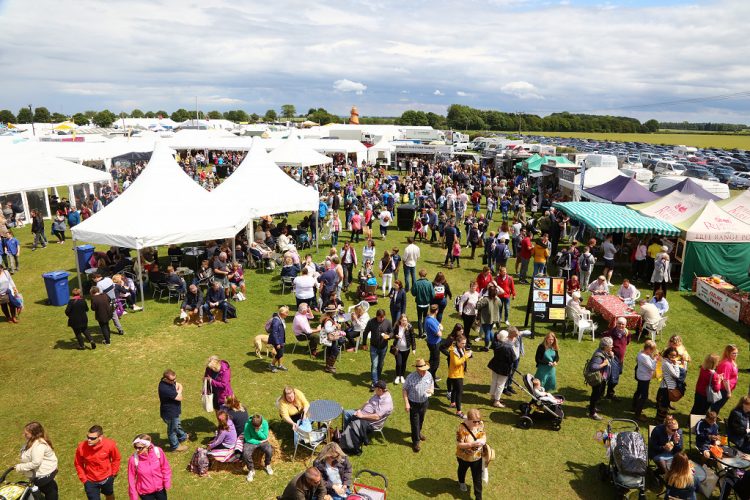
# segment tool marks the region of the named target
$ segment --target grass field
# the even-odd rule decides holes
[[[661,145],[683,145],[704,148],[711,147],[727,149],[737,149],[750,150],[750,135],[730,135],[687,133],[657,133],[651,134],[603,133],[575,132],[535,132],[532,134],[554,137],[559,137],[626,142],[640,142]]]
[[[173,326],[177,305],[146,300],[146,311],[124,316],[125,337],[114,335],[111,347],[78,352],[61,307],[47,306],[41,273],[56,269],[75,271],[71,241],[31,253],[29,229],[17,232],[23,244],[21,259],[22,271],[14,276],[27,304],[18,326],[0,320],[0,401],[0,466],[16,464],[23,425],[32,420],[41,420],[52,436],[60,462],[61,498],[82,498],[82,488],[73,469],[74,448],[94,422],[103,425],[106,434],[118,441],[125,456],[133,452],[128,445],[136,433],[149,432],[160,445],[165,443],[165,426],[159,418],[156,388],[163,369],[172,367],[184,385],[183,426],[203,445],[211,438],[215,420],[200,408],[200,385],[206,357],[216,353],[231,363],[235,391],[251,412],[263,413],[291,456],[291,433],[275,412],[274,403],[286,383],[300,388],[310,399],[337,399],[346,409],[360,406],[370,395],[367,389],[370,361],[367,352],[343,353],[336,376],[325,374],[322,360],[312,361],[301,349],[285,358],[289,373],[268,373],[265,360],[254,357],[253,340],[273,310],[283,304],[294,304],[293,294],[282,295],[278,272],[247,271],[248,300],[237,305],[239,318],[226,325],[219,323],[198,328]],[[604,460],[604,449],[592,437],[605,425],[585,418],[589,389],[583,384],[581,369],[597,345],[586,339],[580,343],[569,337],[561,341],[558,387],[567,400],[562,431],[556,432],[541,418],[530,431],[517,428],[513,409],[528,398],[516,395],[507,409],[491,409],[488,398],[490,376],[486,365],[491,354],[479,353],[469,362],[463,409],[480,408],[498,459],[490,468],[490,482],[485,488],[486,499],[533,498],[614,498],[612,486],[597,479],[597,465]],[[389,499],[470,498],[457,488],[454,434],[459,423],[442,393],[432,399],[426,420],[427,441],[418,455],[409,447],[409,423],[398,388],[391,385],[396,408],[385,429],[386,444],[379,439],[353,460],[354,469],[370,468],[389,477]],[[184,471],[191,454],[169,455],[174,472],[171,499],[228,498],[272,499],[281,492],[287,481],[304,467],[309,456],[303,451],[295,464],[285,457],[272,478],[259,471],[254,483],[248,485],[239,467],[199,478]],[[720,315],[691,295],[669,291],[671,310],[665,335],[680,333],[695,361],[731,342],[739,344],[741,368],[747,368],[747,329]],[[629,398],[635,387],[632,375],[638,345],[630,345],[619,391],[623,401],[601,404],[604,417],[629,417]],[[461,268],[445,272],[455,293],[462,293],[481,268],[481,259],[463,259]],[[423,244],[420,266],[427,268],[431,279],[441,267],[444,250]],[[685,427],[697,373],[697,363],[688,375],[689,394],[676,405],[679,422]],[[511,323],[518,325],[523,322],[528,286],[519,286],[519,295],[513,304]],[[538,337],[528,341],[520,370],[532,373]],[[406,232],[392,231],[385,242],[376,239],[377,250],[405,245]],[[725,415],[748,385],[748,377],[743,370],[737,393],[728,404]],[[126,497],[125,473],[115,482],[118,498]],[[449,331],[458,318],[449,305],[444,323]],[[387,356],[384,378],[393,381],[394,360]],[[420,340],[417,355],[427,357],[426,345]],[[414,302],[409,298],[409,316],[415,316]],[[442,360],[439,374],[445,379],[447,371]],[[354,299],[350,295],[344,300],[348,306]],[[652,401],[657,388],[652,384]],[[318,258],[328,249],[321,247]]]

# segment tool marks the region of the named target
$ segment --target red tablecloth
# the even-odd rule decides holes
[[[588,301],[587,306],[591,311],[600,314],[609,324],[609,328],[614,327],[617,317],[625,317],[627,320],[627,328],[632,329],[640,328],[641,318],[636,312],[628,310],[628,306],[619,297],[612,295],[591,295]]]

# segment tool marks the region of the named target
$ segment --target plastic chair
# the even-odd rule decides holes
[[[160,301],[166,291],[168,294],[168,288],[167,284],[155,282],[151,282],[150,285],[152,289],[152,299],[155,299],[158,294],[159,299]]]
[[[293,282],[295,278],[296,277],[287,276],[283,276],[281,277],[282,289],[282,294],[286,293],[286,290],[287,286],[290,290],[293,290]]]
[[[309,354],[312,358],[312,350],[309,342],[309,338],[307,337],[297,336],[295,333],[294,338],[295,338],[295,342],[293,345],[292,350],[292,354],[294,354],[296,350],[297,345],[301,342],[306,341],[308,341],[308,346]]]
[[[695,433],[697,424],[706,416],[701,415],[689,414],[689,423],[688,436],[689,448],[692,449],[693,447],[693,434]],[[696,443],[696,450],[697,448],[697,441]]]
[[[586,330],[590,330],[593,342],[595,339],[595,332],[598,326],[598,325],[591,320],[591,311],[583,309],[580,315],[569,315],[567,319],[573,323],[573,335],[578,334],[578,340],[580,343]]]
[[[649,332],[651,336],[651,340],[655,341],[658,334],[660,334],[665,327],[666,326],[667,318],[666,316],[662,316],[659,321],[654,324],[645,324],[642,328],[637,340],[639,341],[645,330]]]
[[[295,448],[293,456],[293,461],[295,460],[297,451],[300,446],[311,451],[312,455],[315,455],[317,448],[325,442],[327,435],[327,431],[318,430],[306,431],[298,428],[294,431],[295,439]]]

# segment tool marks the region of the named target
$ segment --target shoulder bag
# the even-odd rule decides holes
[[[202,394],[202,404],[206,412],[210,412],[214,411],[213,404],[213,397],[212,386],[208,380],[204,379],[204,382]]]
[[[495,460],[495,451],[490,445],[485,442],[482,448],[482,458],[484,462],[485,468],[491,462]],[[477,441],[477,438],[467,425],[464,422],[463,425],[475,441]]]
[[[706,392],[706,399],[708,403],[712,404],[722,399],[722,395],[720,391],[715,391],[712,387],[712,383],[716,374],[716,373],[712,371],[707,385]]]

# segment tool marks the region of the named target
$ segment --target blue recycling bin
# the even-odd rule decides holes
[[[64,271],[51,271],[53,272],[44,273],[43,276],[48,297],[49,304],[55,306],[66,306],[70,297],[68,279],[69,273]]]
[[[95,248],[93,245],[81,245],[74,248],[77,254],[78,263],[80,272],[83,272],[91,267],[89,264],[89,262],[94,252]]]

